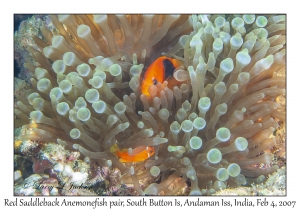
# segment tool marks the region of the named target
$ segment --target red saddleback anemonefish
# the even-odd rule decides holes
[[[158,82],[163,83],[166,79],[168,82],[168,86],[171,90],[175,86],[180,84],[180,82],[176,80],[173,76],[174,70],[183,64],[182,61],[181,61],[177,59],[164,56],[161,56],[152,63],[148,68],[143,76],[141,90],[142,94],[147,95],[145,96],[150,96],[148,90],[151,85],[156,85]]]

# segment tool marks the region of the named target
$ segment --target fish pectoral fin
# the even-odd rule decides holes
[[[127,159],[119,158],[119,162],[123,162],[121,163],[128,162],[134,162]]]
[[[166,80],[167,81],[171,80],[170,79],[174,78],[172,74],[172,77],[171,75],[167,77]]]

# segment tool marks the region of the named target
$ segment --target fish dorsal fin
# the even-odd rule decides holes
[[[163,62],[165,74],[165,76],[164,80],[167,80],[168,78],[173,76],[173,71],[174,73],[175,68],[171,61],[167,59],[164,59]]]

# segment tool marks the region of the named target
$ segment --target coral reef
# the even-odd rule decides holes
[[[30,54],[30,48],[38,49],[38,48],[32,37],[35,36],[42,38],[41,32],[39,29],[42,25],[50,30],[54,30],[54,27],[49,16],[47,15],[35,15],[31,16],[25,15],[15,15],[15,19],[25,18],[29,18],[21,22],[18,30],[14,34],[14,56],[16,68],[20,68],[20,72],[19,75],[14,75],[24,80],[28,83],[30,83],[30,79],[32,74],[27,68],[22,65],[27,62],[33,64],[37,64],[33,58]]]
[[[45,143],[37,141],[27,140],[18,140],[16,137],[15,142],[15,155],[14,159],[15,165],[14,169],[15,171],[15,186],[14,191],[15,195],[136,195],[133,186],[118,185],[118,181],[121,177],[121,173],[117,168],[101,166],[95,162],[92,166],[79,159],[80,153],[76,151],[71,152],[65,149],[61,145],[53,143]],[[30,129],[22,128],[20,132],[23,135],[31,133]],[[81,187],[75,187],[82,184],[85,184]],[[76,184],[78,178],[80,182]]]
[[[231,188],[223,190],[220,190],[213,194],[214,195],[229,195],[234,196],[232,195],[245,196],[249,195],[258,196],[265,196],[278,195],[282,196],[286,195],[286,171],[285,167],[281,167],[277,172],[270,175],[265,183],[258,184],[254,184],[253,183],[251,187],[239,187],[232,189]]]
[[[199,195],[211,195],[221,189],[237,187],[265,181],[265,177],[278,170],[273,152],[283,151],[284,140],[276,138],[277,133],[284,137],[285,113],[285,15],[249,15],[50,15],[52,23],[56,29],[51,31],[44,26],[40,27],[41,37],[33,36],[37,48],[27,48],[35,62],[27,62],[23,65],[31,72],[30,82],[32,87],[17,95],[16,119],[24,124],[21,133],[15,143],[15,148],[23,155],[32,157],[34,174],[26,178],[24,182],[44,184],[63,183],[68,187],[74,185],[87,187],[74,190],[60,189],[37,190],[34,186],[25,189],[17,184],[15,188],[15,194],[32,195],[86,195],[90,194],[125,195],[176,195],[180,194]],[[141,89],[146,68],[161,55],[179,60],[181,65],[172,72],[176,85],[167,80],[160,83],[154,79],[146,94]],[[21,183],[20,172],[16,171],[16,183]],[[129,157],[131,161],[125,161],[124,154]],[[142,153],[148,155],[137,158]],[[284,165],[283,158],[279,165]]]

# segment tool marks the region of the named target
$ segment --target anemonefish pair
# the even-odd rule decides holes
[[[171,90],[175,86],[180,84],[173,76],[174,70],[183,64],[182,61],[181,61],[177,59],[164,56],[161,56],[152,63],[147,69],[142,79],[141,90],[142,94],[147,95],[145,96],[150,96],[148,89],[149,90],[150,85],[155,85],[159,82],[162,84],[166,79],[168,82],[168,86]]]
[[[183,64],[180,60],[164,56],[161,56],[152,63],[147,69],[142,79],[141,91],[145,96],[150,96],[148,89],[151,85],[155,85],[159,82],[162,84],[166,79],[168,82],[168,86],[171,90],[175,86],[181,84],[173,76],[174,70]],[[118,157],[120,162],[140,162],[145,160],[153,156],[155,152],[154,147],[148,146],[141,146],[136,148],[130,149],[132,150],[126,149],[120,150],[115,143],[110,149],[111,152]]]
[[[145,160],[149,158],[154,155],[155,151],[154,152],[154,147],[148,146],[141,146],[134,148],[130,151],[128,150],[130,149],[122,149],[121,151],[115,143],[110,149],[111,152],[118,157],[120,162],[140,162]]]

